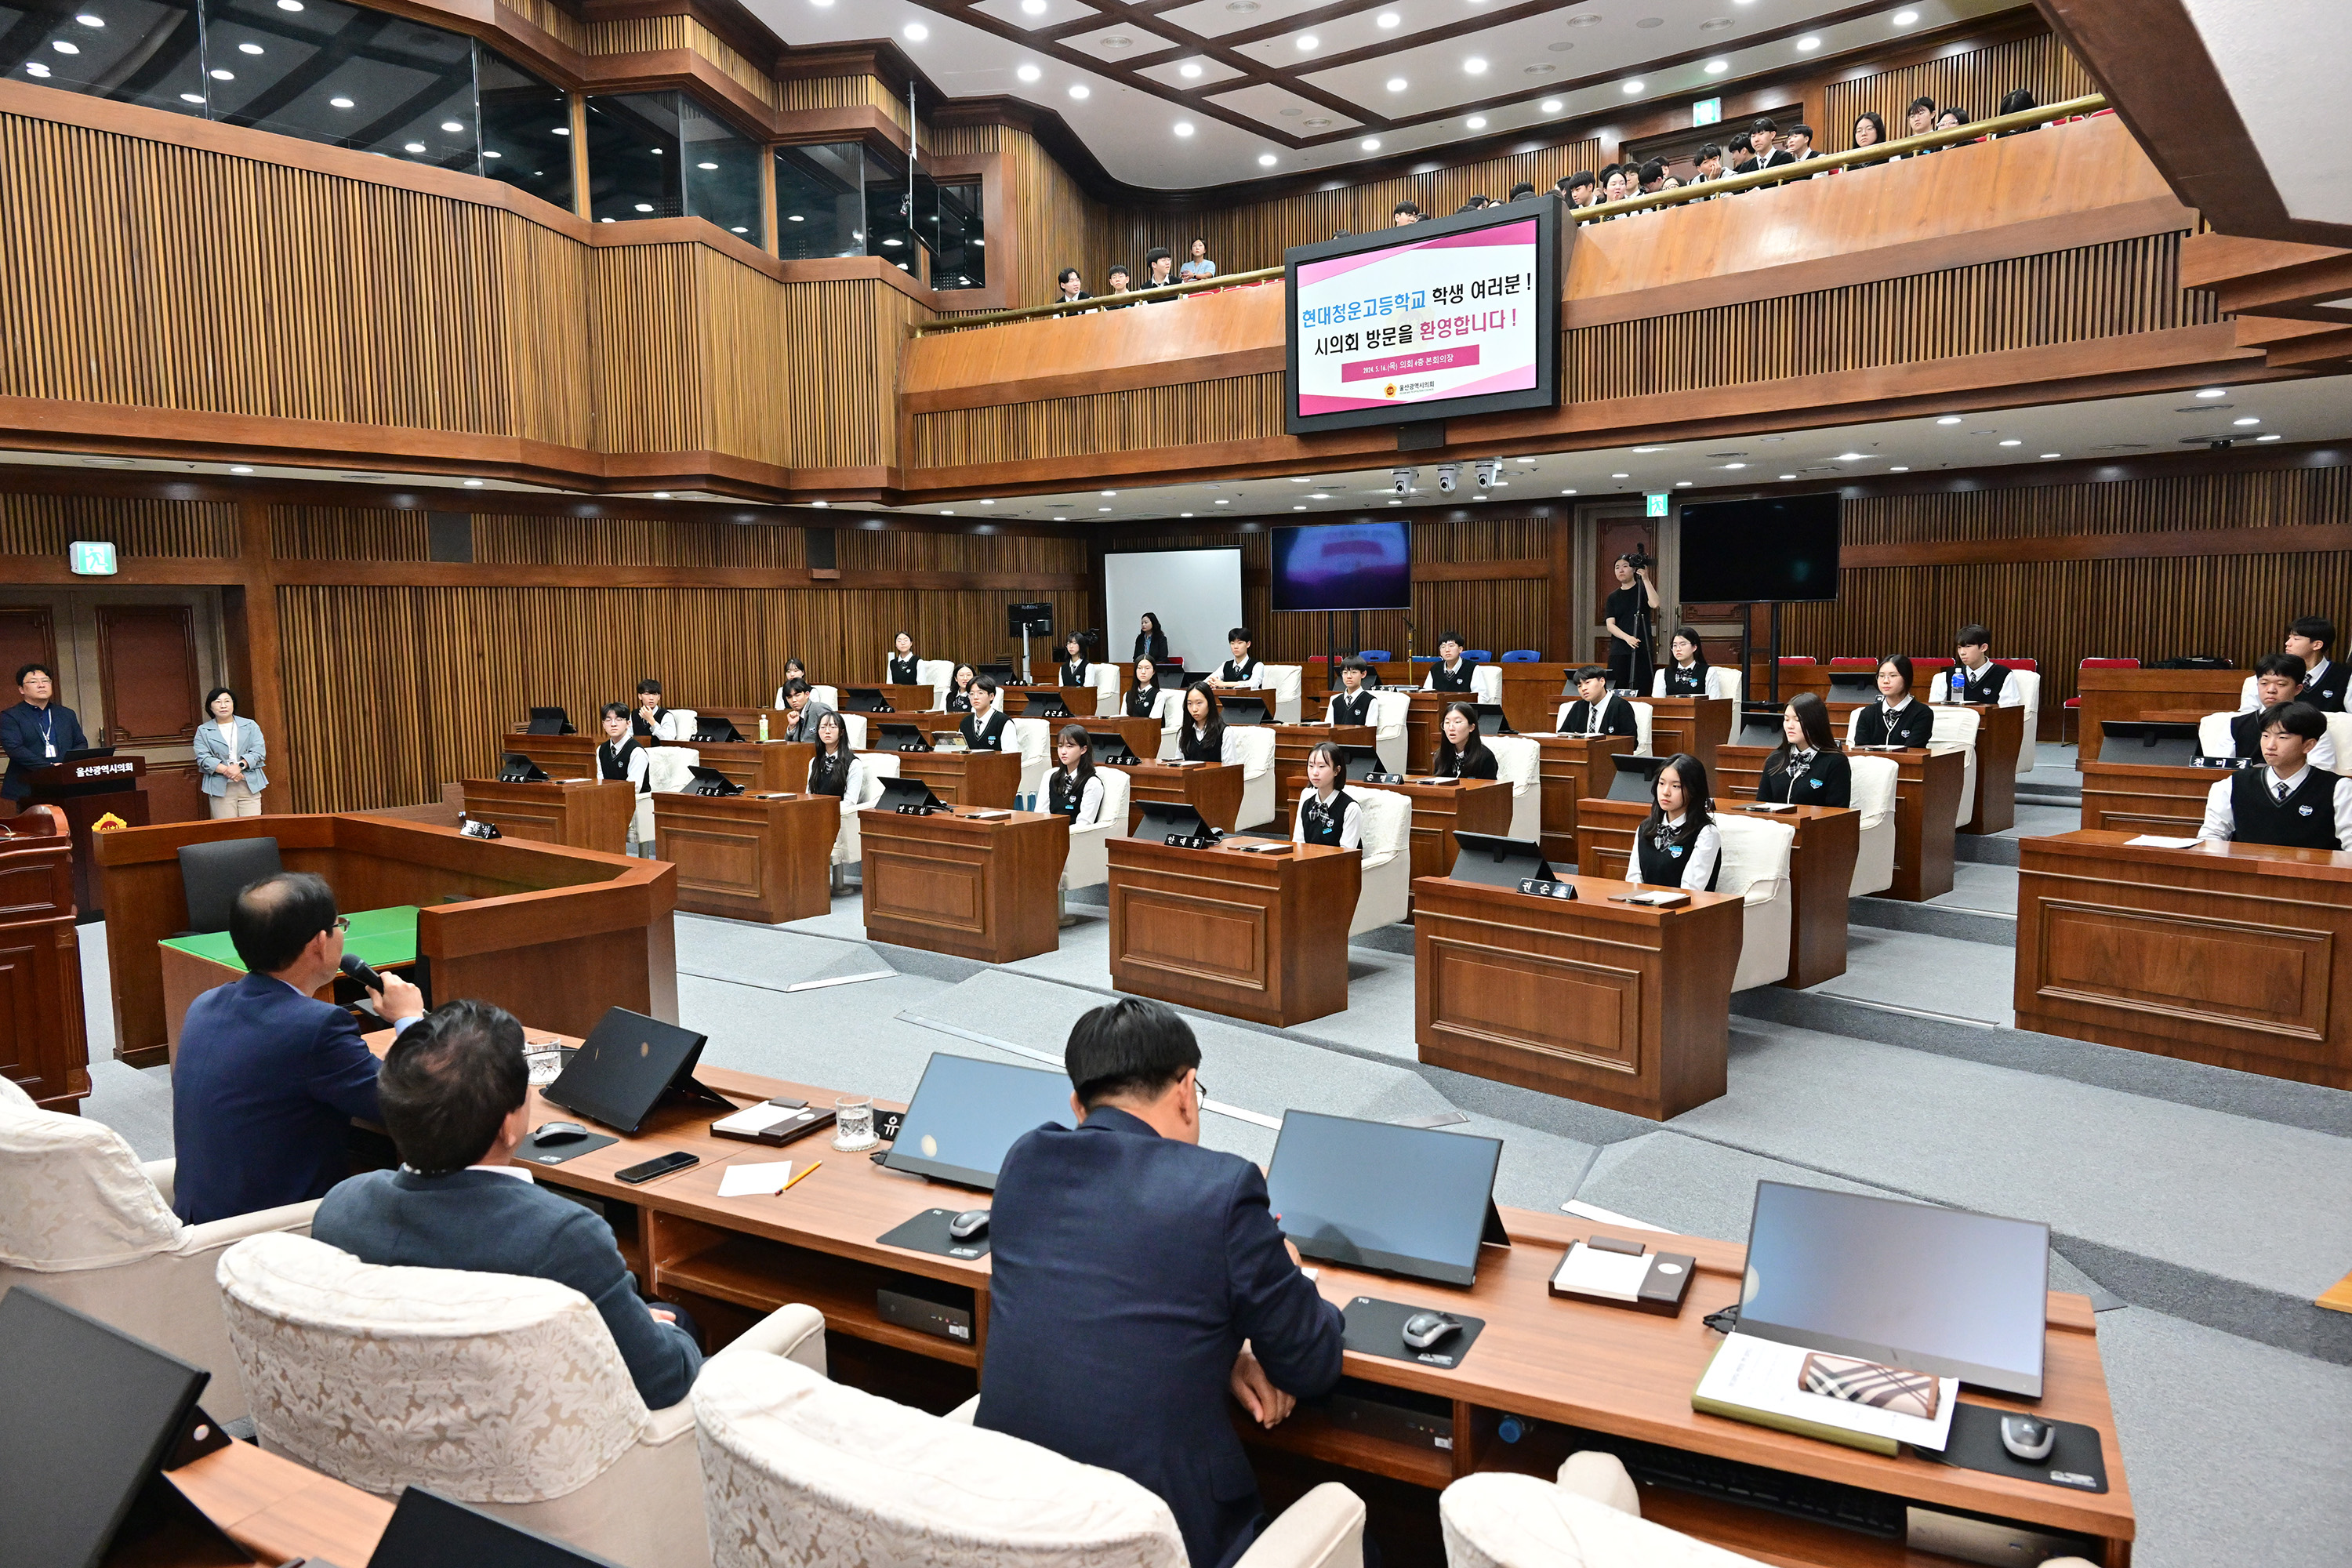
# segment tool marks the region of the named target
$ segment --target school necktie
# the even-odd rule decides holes
[[[2290,792],[2286,784],[2282,781],[2274,781],[2273,787],[2274,794],[2278,802],[2283,805],[2286,802]]]

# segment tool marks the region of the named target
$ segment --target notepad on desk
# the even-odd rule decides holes
[[[729,1164],[722,1172],[718,1194],[721,1198],[754,1195],[776,1195],[790,1183],[793,1162],[760,1162]]]
[[[1781,1343],[1749,1333],[1733,1332],[1719,1346],[1691,1397],[1694,1410],[1811,1436],[1891,1457],[1905,1444],[1940,1453],[1948,1442],[1958,1386],[1958,1378],[1938,1378],[1935,1416],[1922,1417],[1806,1391],[1801,1381],[1805,1362],[1813,1352],[1806,1347]]]
[[[2193,837],[2175,837],[2153,835],[2138,835],[2127,840],[2126,845],[2179,849],[2190,847],[2201,841]]]

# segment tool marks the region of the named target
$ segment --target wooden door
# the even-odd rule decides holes
[[[192,606],[185,604],[99,605],[96,617],[103,714],[102,725],[85,724],[95,743],[163,745],[190,741],[200,719],[199,669]]]
[[[0,696],[0,707],[16,702],[13,676],[17,668],[28,662],[39,662],[56,670],[55,626],[47,606],[0,606],[0,672],[6,673],[8,689]]]

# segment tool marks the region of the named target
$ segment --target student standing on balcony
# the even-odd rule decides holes
[[[1179,268],[1179,281],[1202,281],[1217,274],[1217,265],[1208,258],[1204,237],[1196,237],[1190,244],[1190,258]]]

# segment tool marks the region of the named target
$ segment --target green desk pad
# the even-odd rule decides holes
[[[345,952],[373,967],[410,963],[417,958],[418,906],[398,906],[351,913]],[[221,931],[163,939],[160,943],[241,973],[245,970],[228,932]]]

